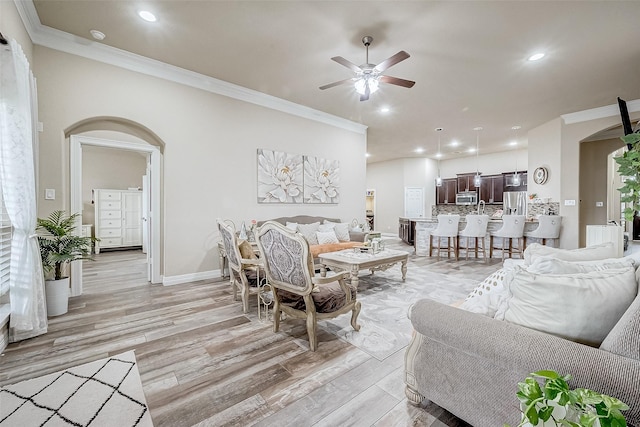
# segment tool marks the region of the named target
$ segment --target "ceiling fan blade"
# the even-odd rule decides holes
[[[384,71],[394,65],[410,57],[408,53],[404,51],[401,51],[385,60],[379,64],[375,66],[373,70],[379,73]]]
[[[382,82],[396,85],[408,88],[410,88],[414,86],[415,82],[413,81],[403,79],[390,76],[380,76],[379,81]]]
[[[353,79],[352,78],[346,79],[339,81],[324,85],[319,88],[320,90],[324,90],[330,88],[340,85],[345,84],[349,84],[353,82]]]
[[[334,61],[348,68],[357,73],[361,73],[363,71],[362,68],[340,56],[330,58]]]

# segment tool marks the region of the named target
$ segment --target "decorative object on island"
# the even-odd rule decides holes
[[[522,382],[518,383],[518,390],[516,394],[520,402],[522,414],[522,420],[518,427],[552,426],[573,426],[580,427],[611,426],[627,426],[626,420],[621,411],[629,409],[628,405],[617,399],[589,389],[580,388],[569,390],[568,381],[572,379],[570,375],[561,376],[553,370],[542,370],[531,374]],[[545,381],[541,388],[538,378]]]
[[[39,233],[38,238],[43,268],[45,272],[50,278],[45,280],[46,303],[48,316],[56,316],[64,314],[68,311],[69,277],[66,272],[69,263],[78,260],[93,260],[90,255],[91,243],[99,240],[91,237],[83,237],[75,235],[76,222],[80,217],[79,213],[68,215],[62,210],[52,212],[49,217],[45,219],[38,218],[37,221]]]
[[[303,203],[303,157],[302,155],[262,149],[257,149],[258,203]]]
[[[480,131],[484,129],[481,127],[475,127],[474,129],[476,132],[477,137],[476,138],[476,173],[474,177],[474,186],[478,189],[481,185],[481,176],[479,172],[479,166],[478,168],[479,161],[478,156],[479,158],[479,139]]]
[[[339,202],[339,161],[310,156],[304,156],[304,203],[311,203],[334,204]]]
[[[614,159],[618,165],[618,173],[624,178],[624,185],[617,190],[621,192],[621,202],[626,204],[623,214],[627,221],[633,221],[634,215],[636,211],[640,210],[640,148],[638,144],[640,141],[640,133],[631,133],[620,138],[627,144],[628,150],[624,152],[622,156],[614,157]]]
[[[441,150],[441,141],[440,134],[443,130],[442,126],[437,128],[435,128],[435,131],[438,132],[438,151],[436,155],[438,159],[437,168],[438,166],[438,173],[436,179],[436,186],[440,187],[441,185],[442,187],[442,180],[440,170],[440,158],[442,157]]]
[[[516,165],[513,177],[513,186],[518,187],[520,186],[520,176],[518,172],[517,160],[517,156],[515,156],[516,158]],[[518,142],[518,130],[521,129],[521,126],[513,126],[512,129],[515,130],[516,134],[515,144],[513,145],[517,146]]]

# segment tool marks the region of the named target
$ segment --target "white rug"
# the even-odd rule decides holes
[[[58,372],[0,388],[0,426],[18,426],[22,427],[39,426],[109,426],[127,427],[132,426],[146,427],[153,425],[146,403],[137,366],[134,352],[130,351],[119,355],[74,367]]]

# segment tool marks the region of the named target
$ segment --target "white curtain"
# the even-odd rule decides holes
[[[10,280],[10,297],[11,311],[9,328],[11,342],[33,337],[47,332],[47,320],[44,290],[44,280],[39,248],[35,231],[37,218],[34,155],[34,148],[37,144],[35,126],[37,122],[37,108],[35,94],[35,80],[30,70],[29,63],[20,46],[15,40],[10,40],[9,48],[0,46],[0,179],[2,194],[11,223],[14,228],[11,249]]]

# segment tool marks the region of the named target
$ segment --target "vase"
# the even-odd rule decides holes
[[[57,280],[45,280],[45,291],[47,311],[47,317],[59,316],[68,312],[69,286],[70,280],[68,277]]]

